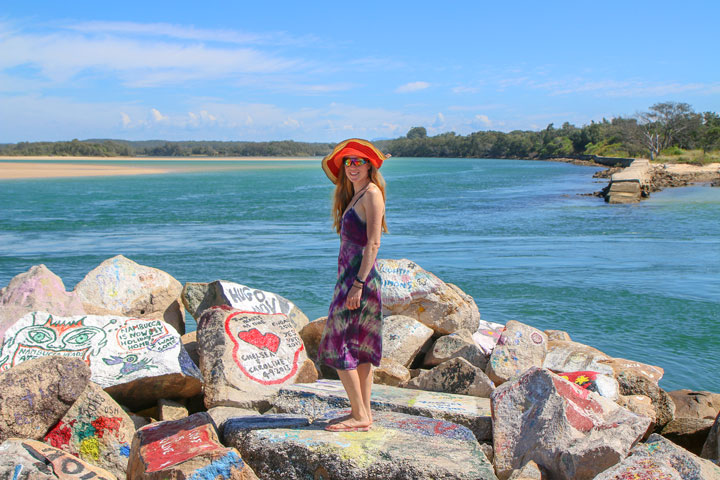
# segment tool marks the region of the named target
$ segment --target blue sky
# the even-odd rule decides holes
[[[425,126],[431,135],[449,131],[464,134],[479,130],[539,129],[569,121],[578,126],[616,116],[630,116],[660,101],[689,102],[696,111],[720,111],[720,42],[717,36],[720,1],[626,1],[582,2],[385,1],[381,2],[135,1],[109,2],[4,0],[0,12],[0,142],[101,138],[189,140],[258,140],[338,141],[352,136],[374,139],[402,137],[412,126]]]

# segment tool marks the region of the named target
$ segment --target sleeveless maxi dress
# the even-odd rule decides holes
[[[344,214],[341,223],[341,242],[338,260],[338,276],[328,317],[318,349],[318,360],[338,370],[351,370],[363,363],[370,363],[379,367],[382,355],[382,317],[381,278],[375,261],[366,279],[361,298],[360,307],[354,310],[346,309],[346,298],[358,273],[363,257],[363,250],[367,243],[366,224],[360,218],[354,208],[356,204],[364,194],[364,192]]]

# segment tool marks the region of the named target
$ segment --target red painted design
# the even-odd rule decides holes
[[[271,333],[262,334],[259,330],[254,328],[248,331],[240,331],[237,336],[242,340],[255,346],[260,349],[266,348],[276,354],[280,344],[280,339],[278,336]]]
[[[141,454],[146,466],[146,473],[159,471],[186,461],[203,453],[216,450],[224,447],[213,440],[211,426],[207,424],[200,424],[192,419],[188,422],[175,422],[171,424],[142,429],[142,439]]]
[[[560,377],[565,379],[576,385],[577,385],[586,390],[590,389],[594,391],[597,388],[591,388],[595,386],[595,382],[599,373],[591,371],[576,371],[578,372],[573,372],[557,373]]]
[[[584,432],[591,430],[594,426],[594,422],[585,412],[591,411],[597,413],[603,413],[603,408],[599,403],[590,397],[589,392],[566,381],[556,377],[552,379],[559,395],[567,400],[566,407],[566,416],[571,425],[578,430]]]
[[[57,448],[61,448],[64,446],[69,444],[72,434],[72,429],[77,420],[73,420],[67,424],[66,424],[61,420],[48,432],[44,438],[44,441]]]
[[[95,428],[97,437],[102,439],[106,432],[110,432],[115,434],[115,436],[118,436],[122,420],[120,417],[99,417],[90,423]]]

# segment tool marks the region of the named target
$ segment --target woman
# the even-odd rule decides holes
[[[351,414],[331,422],[325,429],[331,431],[367,431],[372,423],[370,400],[372,384],[372,365],[379,366],[382,354],[382,322],[381,279],[375,265],[382,231],[387,231],[384,215],[385,205],[385,183],[378,170],[386,157],[372,143],[359,139],[349,139],[337,145],[331,154],[323,159],[322,166],[328,177],[336,184],[333,208],[334,227],[342,238],[338,260],[338,277],[326,324],[318,350],[318,360],[336,369],[349,398],[351,406]]]

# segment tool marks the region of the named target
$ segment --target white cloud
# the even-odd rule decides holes
[[[475,116],[475,119],[481,124],[489,128],[492,124],[492,122],[487,115],[479,114]]]
[[[127,127],[132,123],[130,118],[129,115],[124,112],[120,112],[121,118],[122,123],[123,127]]]
[[[394,92],[401,93],[409,93],[418,91],[426,89],[430,87],[430,83],[422,81],[416,81],[418,82],[413,82],[405,84],[397,88]]]
[[[153,108],[152,107],[151,112],[152,116],[155,122],[163,122],[168,120],[168,116],[161,114],[157,109]]]

